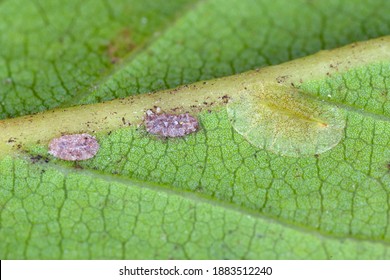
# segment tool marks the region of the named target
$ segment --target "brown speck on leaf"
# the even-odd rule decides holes
[[[291,76],[292,75],[283,75],[285,76],[280,76],[276,78],[277,82],[280,83],[284,83],[287,79],[287,78]]]
[[[224,104],[228,103],[229,99],[230,99],[228,95],[224,95],[223,97],[222,95],[222,99],[223,103],[226,103]]]
[[[50,158],[44,157],[41,155],[35,155],[30,157],[31,162],[35,164],[36,163],[41,161],[45,161],[43,162],[47,163],[51,160],[48,159]]]
[[[179,92],[180,88],[174,88],[176,89],[172,89],[170,92],[170,94],[175,94],[178,90]]]
[[[126,121],[126,120],[123,116],[122,119],[121,118],[123,125],[127,125],[129,126],[132,124],[130,122]]]
[[[176,107],[170,110],[174,112],[175,112],[181,109],[182,108]]]

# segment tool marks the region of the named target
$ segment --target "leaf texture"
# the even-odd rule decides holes
[[[2,48],[0,56],[0,166],[0,258],[5,259],[390,259],[389,207],[390,203],[390,125],[389,121],[390,49],[389,36],[378,39],[308,56],[319,51],[389,34],[390,26],[387,17],[390,7],[389,1],[357,1],[352,8],[344,1],[199,1],[73,1],[18,1],[0,1],[0,41]],[[289,157],[253,145],[246,136],[235,128],[225,106],[245,93],[259,91],[261,86],[274,97],[274,86],[286,86],[300,91],[306,97],[342,110],[345,126],[340,142],[323,153]],[[191,112],[197,117],[201,129],[182,138],[170,139],[149,135],[142,124],[145,111],[157,104],[166,112]],[[49,140],[62,134],[91,132],[99,140],[100,150],[93,159],[77,162],[65,162],[47,154]],[[275,65],[239,75],[206,81],[268,65]],[[192,82],[200,83],[168,90]],[[131,96],[111,102],[103,101]],[[164,89],[168,91],[145,94]]]

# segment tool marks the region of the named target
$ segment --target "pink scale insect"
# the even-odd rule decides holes
[[[165,137],[182,137],[191,133],[196,132],[199,128],[199,124],[196,118],[192,116],[188,113],[182,114],[173,114],[161,113],[161,109],[157,107],[156,112],[149,110],[146,111],[145,124],[147,132]]]
[[[99,149],[99,145],[95,137],[85,133],[81,134],[64,135],[58,138],[53,138],[49,144],[49,154],[60,159],[70,161],[77,161],[86,160],[91,158],[95,156]]]

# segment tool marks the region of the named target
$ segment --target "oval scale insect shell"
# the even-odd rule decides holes
[[[169,114],[163,113],[159,114],[149,110],[146,112],[145,123],[146,129],[149,133],[163,136],[164,137],[182,137],[186,135],[198,131],[199,125],[197,119],[189,114],[188,113],[175,115],[176,114]]]
[[[92,136],[88,134],[75,134],[71,135],[64,135],[58,138],[53,138],[49,144],[49,153],[55,157],[59,158],[63,160],[72,161],[77,161],[89,159],[95,156],[99,148],[99,145],[96,139]]]
[[[335,147],[344,137],[344,129],[346,125],[346,119],[344,109],[340,108],[335,104],[325,102],[298,89],[292,87],[269,84],[269,85],[260,87],[254,86],[234,100],[229,101],[227,108],[228,115],[234,129],[250,143],[258,148],[267,150],[271,152],[282,156],[299,157],[317,155],[328,151]]]

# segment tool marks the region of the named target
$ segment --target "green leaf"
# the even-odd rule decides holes
[[[184,13],[189,7],[190,0],[178,0],[159,3],[153,0],[137,1],[98,1],[92,0],[82,1],[72,0],[65,3],[58,1],[36,0],[32,1],[24,0],[8,0],[0,2],[0,41],[1,45],[0,66],[0,75],[2,83],[0,90],[0,118],[11,117],[41,111],[61,105],[74,98],[78,100],[84,92],[90,92],[94,87],[94,83],[102,79],[112,71],[113,67],[128,55],[134,54],[142,50],[162,32],[172,24],[179,13]]]
[[[209,1],[195,3],[171,0],[169,4],[152,1],[117,1],[113,2],[81,1],[1,1],[0,41],[2,46],[0,73],[3,84],[0,88],[1,113],[4,120],[0,121],[0,258],[7,259],[330,259],[388,259],[390,255],[389,207],[390,163],[389,85],[390,81],[390,37],[384,37],[293,60],[317,51],[388,34],[390,27],[386,19],[390,6],[388,1],[357,1],[352,7],[343,1],[233,1]],[[188,112],[198,118],[201,130],[182,138],[164,139],[148,134],[143,125],[144,112],[154,106],[170,113]],[[47,143],[62,134],[82,132],[96,135],[101,149],[93,159],[76,163],[63,161],[48,155]],[[251,97],[245,120],[269,139],[284,139],[281,144],[261,146],[257,140],[262,134],[247,134],[236,120],[242,113],[242,99],[245,95]],[[323,118],[329,110],[337,110],[342,129],[321,131],[329,140],[337,131],[337,140],[329,144],[318,137],[320,129],[315,123],[332,124],[333,119]],[[302,148],[303,138],[292,131],[298,129],[328,149]],[[289,62],[225,78],[203,81],[285,61]],[[196,81],[202,82],[152,94],[135,94],[170,88]],[[300,153],[285,153],[288,143],[297,143]],[[266,116],[275,119],[271,126],[257,126]],[[225,105],[241,104],[231,115]],[[257,108],[256,102],[270,110],[267,114]],[[52,109],[80,103],[96,104]],[[276,102],[288,96],[293,103]],[[100,101],[127,96],[131,97],[105,102]],[[46,110],[41,114],[22,116],[26,114]]]

